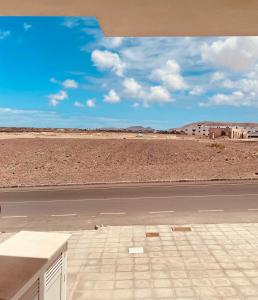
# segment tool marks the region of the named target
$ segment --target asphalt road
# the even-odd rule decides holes
[[[149,224],[170,224],[240,222],[258,222],[258,181],[242,182],[218,182],[154,184],[132,184],[102,185],[63,187],[0,189],[0,203],[1,207],[0,222],[0,231],[6,231],[24,229],[57,230],[69,230],[93,228],[95,224],[114,225]]]

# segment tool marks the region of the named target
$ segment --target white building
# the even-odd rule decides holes
[[[208,126],[199,124],[197,125],[193,125],[187,126],[182,128],[182,131],[186,133],[185,134],[192,136],[209,136],[209,132],[210,126]]]
[[[258,128],[252,130],[250,130],[247,132],[248,138],[258,138]]]
[[[194,124],[192,124],[194,125],[185,126],[181,128],[181,131],[190,136],[206,136],[208,137],[210,132],[210,128],[227,128],[238,129],[242,129],[247,132],[247,136],[250,138],[258,138],[258,127],[237,126],[236,125],[232,126],[227,126],[223,125],[217,126],[215,124],[213,125]]]

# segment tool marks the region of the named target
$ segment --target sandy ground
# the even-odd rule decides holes
[[[5,139],[11,139],[28,138],[32,139],[39,138],[57,138],[72,139],[70,138],[77,139],[178,139],[177,135],[169,134],[164,134],[146,133],[142,134],[132,133],[119,133],[105,132],[93,133],[89,132],[81,133],[65,133],[59,132],[61,133],[53,132],[23,132],[25,133],[17,132],[12,132],[8,133],[0,132],[0,140]],[[190,139],[187,136],[183,139]],[[182,139],[182,137],[179,138]]]
[[[7,138],[7,133],[5,138],[0,138],[0,186],[31,185],[81,184],[101,182],[135,182],[158,181],[195,180],[220,179],[235,179],[254,178],[258,177],[255,173],[258,172],[258,141],[237,141],[221,140],[217,141],[205,140],[182,140],[163,136],[159,139],[141,137],[135,138],[135,134],[130,138],[102,138],[65,138],[61,137],[43,138],[25,138],[21,136],[17,138]]]

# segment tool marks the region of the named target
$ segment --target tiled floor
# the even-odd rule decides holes
[[[258,300],[258,224],[221,224],[217,225],[192,225],[192,232],[172,232],[170,226],[145,226],[111,227],[104,228],[97,231],[87,231],[74,233],[69,245],[69,291],[70,299],[78,300],[113,299],[186,299],[191,300],[196,299],[211,300],[220,299],[235,300],[239,299],[252,300]],[[128,247],[144,247],[144,254],[128,254]],[[159,232],[159,237],[146,237],[145,232]]]
[[[217,299],[230,300],[258,300],[258,224],[246,224],[192,225],[192,232],[178,232],[172,231],[170,226],[136,226],[108,227],[95,231],[82,231],[74,232],[69,242],[68,263],[68,289],[69,299],[76,300],[135,299],[146,299],[213,300]],[[144,254],[128,254],[128,247],[144,247]],[[158,232],[160,237],[146,237],[146,232]],[[0,234],[0,240],[7,236]]]

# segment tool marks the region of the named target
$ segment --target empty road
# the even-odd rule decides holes
[[[91,229],[95,224],[116,225],[143,224],[162,224],[209,223],[234,222],[258,222],[258,181],[227,182],[178,183],[160,184],[156,183],[150,184],[129,184],[78,186],[35,188],[0,189],[0,203],[1,207],[0,222],[0,230],[30,229],[57,230]]]

